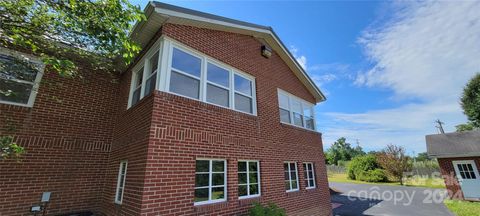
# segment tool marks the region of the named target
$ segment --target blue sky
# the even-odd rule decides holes
[[[364,150],[378,150],[391,143],[406,147],[409,153],[425,151],[424,135],[438,133],[433,123],[437,118],[445,122],[445,131],[453,131],[455,125],[466,121],[458,103],[462,87],[480,69],[480,2],[424,2],[404,1],[400,2],[362,1],[187,1],[163,1],[166,3],[240,20],[273,27],[276,32],[327,96],[327,101],[316,106],[317,128],[323,133],[324,145],[326,149],[339,137],[346,137],[349,142],[355,143],[357,139]],[[148,1],[133,1],[133,3],[144,7]]]

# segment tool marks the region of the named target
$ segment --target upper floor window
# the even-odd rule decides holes
[[[44,65],[38,61],[34,60],[16,52],[4,49],[0,49],[0,103],[1,103],[32,107],[34,102],[37,91],[43,73]]]
[[[305,101],[286,92],[279,89],[278,92],[279,108],[280,120],[281,122],[312,130],[315,130],[314,111],[314,105]]]
[[[173,93],[187,97],[199,100],[216,105],[251,114],[256,114],[255,99],[255,85],[254,78],[246,74],[240,72],[228,66],[218,62],[203,55],[179,46],[172,44],[171,49],[171,60],[169,74],[168,90]]]
[[[132,72],[131,89],[130,94],[129,107],[134,105],[144,97],[147,96],[154,91],[157,87],[157,82],[159,73],[160,63],[160,45],[155,44],[151,49],[139,62],[133,69]]]

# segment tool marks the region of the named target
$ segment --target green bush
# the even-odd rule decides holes
[[[284,209],[280,208],[275,204],[273,203],[269,203],[268,206],[263,206],[262,204],[258,203],[254,203],[252,208],[250,210],[250,216],[286,216],[286,213]]]
[[[371,182],[382,182],[387,180],[387,178],[383,170],[382,170],[377,162],[375,155],[371,154],[367,154],[367,155],[355,157],[348,165],[347,170],[347,174],[349,179],[356,180]]]
[[[369,182],[386,182],[388,179],[386,175],[384,170],[382,169],[377,168],[377,169],[360,172],[358,176],[357,175],[357,180],[358,180]]]

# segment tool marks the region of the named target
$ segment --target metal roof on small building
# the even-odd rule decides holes
[[[427,135],[426,138],[427,150],[427,154],[432,157],[440,158],[459,157],[463,157],[480,156],[480,130],[473,130],[475,131],[459,132],[441,134]]]

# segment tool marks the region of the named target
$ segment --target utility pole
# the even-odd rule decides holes
[[[441,122],[438,118],[435,122],[436,124],[437,122],[437,124],[436,128],[438,129],[440,134],[444,134],[445,133],[443,128],[443,124],[445,123]]]

